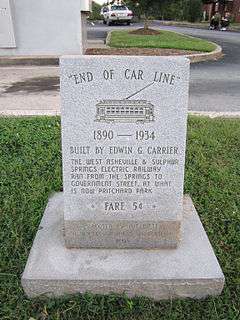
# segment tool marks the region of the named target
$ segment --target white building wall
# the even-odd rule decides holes
[[[82,32],[81,30],[82,44],[82,53],[84,54],[87,48],[87,30],[86,26],[87,24],[87,20],[88,14],[86,12],[82,12],[81,15],[81,26],[82,24],[81,28]]]
[[[86,13],[81,13],[82,5],[84,0],[11,0],[12,14],[16,44],[16,48],[0,48],[0,55],[51,55],[74,54],[83,54],[83,47],[82,43],[83,39],[83,32],[86,35],[85,25],[82,20],[85,20]]]

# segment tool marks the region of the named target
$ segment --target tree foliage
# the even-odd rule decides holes
[[[169,2],[167,3],[173,2],[170,0],[131,0],[127,1],[133,9],[134,11],[138,11],[138,15],[144,15],[147,20],[155,11],[156,14],[156,10],[159,10],[164,3]]]
[[[163,20],[172,20],[181,21],[188,20],[189,14],[189,0],[174,0],[169,2],[167,1],[162,5],[158,14],[157,18]]]
[[[188,20],[191,22],[195,22],[201,20],[202,14],[202,0],[189,0],[189,15]]]
[[[100,14],[101,8],[102,6],[97,3],[94,0],[92,3],[92,11],[89,17],[90,20],[101,20],[101,16]]]
[[[147,29],[149,24],[148,22],[150,17],[155,15],[155,13],[159,11],[161,7],[162,4],[166,2],[171,2],[171,0],[126,0],[126,4],[133,10],[135,15],[137,15],[139,18],[143,16],[145,21],[144,28]]]
[[[202,0],[128,0],[127,4],[134,12],[135,16],[145,16],[146,19],[149,19],[149,17],[153,17],[158,19],[167,20],[182,20],[180,21],[187,20],[193,22],[200,20],[202,16]]]
[[[152,18],[164,20],[177,20],[181,21],[186,20],[193,22],[201,20],[202,14],[202,4],[205,3],[216,2],[216,0],[125,0],[126,5],[134,12],[134,16],[139,18],[144,18],[145,22]],[[220,2],[225,2],[225,0],[220,0]]]

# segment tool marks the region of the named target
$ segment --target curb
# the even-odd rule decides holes
[[[59,66],[59,56],[22,56],[14,57],[4,56],[0,56],[0,67],[21,66]],[[218,44],[208,41],[216,46],[216,48],[214,51],[195,54],[181,55],[189,59],[192,64],[193,63],[212,60],[217,60],[223,56],[222,49]],[[89,48],[110,48],[109,46],[112,30],[107,35],[105,45],[103,40],[89,41]],[[186,35],[189,37],[193,38],[193,37]],[[179,32],[174,32],[177,33]],[[178,33],[181,34],[183,33]]]
[[[207,41],[210,43],[216,46],[216,48],[215,50],[210,52],[205,52],[196,54],[180,55],[176,55],[179,56],[183,56],[189,59],[190,61],[190,63],[195,63],[199,62],[217,60],[223,57],[222,48],[222,47],[215,43],[210,41]],[[111,35],[114,30],[109,32],[108,33],[106,39],[106,44],[107,48],[111,48],[109,47],[111,36]],[[190,38],[194,38],[201,39],[199,38],[190,36],[179,32],[171,31],[172,32],[186,36]],[[159,29],[153,28],[154,29],[158,30]]]
[[[222,56],[223,58],[222,48],[221,46],[214,42],[206,40],[217,48],[214,50],[210,52],[201,52],[203,53],[184,55],[184,56],[189,59],[191,63],[195,63],[199,62],[216,60],[221,58]],[[183,35],[189,38],[203,40],[203,39],[196,37],[184,34],[184,33],[174,31],[170,31],[170,32],[174,32],[178,34]]]
[[[0,117],[9,117],[30,116],[60,116],[61,114],[60,109],[56,110],[40,110],[42,109],[36,110],[12,110],[8,109],[10,110],[4,110],[0,111]],[[240,118],[240,111],[236,112],[217,112],[197,111],[188,111],[188,115],[193,116],[197,116],[208,117],[212,119],[217,118],[221,118],[236,119]]]
[[[223,57],[222,48],[222,47],[215,43],[208,41],[211,43],[215,45],[216,47],[216,49],[214,51],[210,52],[208,52],[196,54],[185,55],[186,58],[189,58],[191,63],[195,63],[199,62],[208,61],[217,60]]]
[[[20,56],[14,57],[4,56],[0,56],[0,67],[19,66],[58,66],[59,64],[59,57],[57,56]]]
[[[94,39],[96,40],[88,40],[87,43],[87,47],[86,51],[87,49],[98,48],[106,48],[106,40],[98,39]]]
[[[240,111],[234,112],[217,112],[199,111],[188,111],[188,115],[199,116],[203,116],[208,117],[212,119],[217,118],[240,118]]]
[[[106,42],[106,46],[109,47],[111,37],[112,31],[111,31],[107,33]]]
[[[36,110],[18,110],[11,109],[7,110],[4,110],[0,111],[0,117],[27,117],[44,116],[60,116],[60,110],[40,110],[42,109]]]

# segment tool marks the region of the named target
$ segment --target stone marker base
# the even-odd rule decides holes
[[[59,193],[53,196],[50,200],[41,223],[22,277],[22,284],[26,294],[30,297],[35,297],[40,295],[59,296],[65,294],[82,293],[87,291],[92,293],[105,294],[113,292],[120,293],[124,292],[129,296],[141,295],[156,299],[183,298],[189,297],[194,298],[201,298],[211,295],[217,295],[221,293],[224,283],[224,277],[209,241],[190,198],[185,196],[184,205],[183,238],[178,249],[162,249],[154,250],[132,249],[68,249],[64,246],[63,229],[63,195]]]
[[[92,220],[88,221],[84,220],[74,221],[64,220],[65,240],[65,246],[70,249],[75,248],[90,249],[88,248],[109,249],[170,249],[176,249],[180,241],[181,233],[181,221],[180,219],[172,221],[162,220],[144,220],[138,217],[134,221],[121,219],[120,221],[116,216],[116,221],[110,220]]]

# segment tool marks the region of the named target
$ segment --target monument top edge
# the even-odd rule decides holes
[[[122,55],[63,55],[59,57],[60,63],[65,61],[68,60],[76,61],[81,59],[88,60],[94,59],[97,60],[101,59],[116,60],[134,60],[138,59],[153,60],[157,61],[162,60],[168,61],[181,62],[186,64],[190,64],[190,59],[184,56],[144,56],[138,55],[134,56]]]

